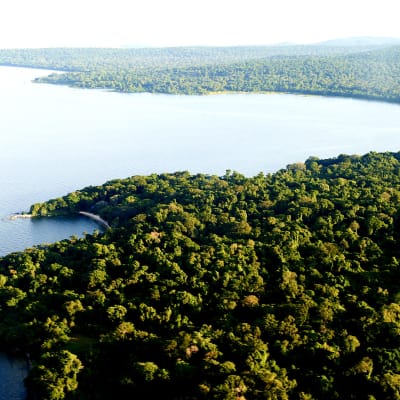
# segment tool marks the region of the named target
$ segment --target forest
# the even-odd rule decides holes
[[[290,399],[400,399],[400,153],[372,153],[361,155],[343,155],[330,159],[309,158],[303,163],[290,164],[275,173],[246,177],[236,171],[228,171],[222,176],[178,172],[118,179],[70,193],[63,197],[32,205],[30,212],[37,218],[48,218],[85,211],[97,214],[109,222],[109,229],[10,254],[0,259],[0,337],[3,349],[28,355],[31,365],[26,384],[32,398],[44,400],[74,399],[157,398],[161,392],[164,399],[286,400]]]
[[[49,69],[57,71],[48,76],[37,78],[35,82],[68,85],[73,87],[102,89],[132,93],[156,93],[198,95],[231,92],[257,93],[270,92],[296,93],[360,98],[394,102],[400,102],[400,45],[346,46],[299,45],[292,46],[194,47],[135,49],[70,49],[66,48],[52,49],[28,49],[0,50],[0,65],[17,66]]]

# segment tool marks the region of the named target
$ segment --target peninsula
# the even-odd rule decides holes
[[[0,50],[0,65],[53,69],[58,71],[46,77],[37,78],[36,82],[59,84],[82,88],[104,89],[130,93],[139,93],[143,92],[192,95],[241,92],[251,93],[279,92],[331,96],[342,96],[400,103],[400,47],[398,42],[383,42],[365,41],[360,44],[345,45],[343,41],[313,45],[279,46],[206,47],[185,47],[153,49],[116,49],[98,48],[80,49],[68,48]]]
[[[114,228],[11,254],[0,259],[0,337],[3,348],[18,349],[31,355],[32,367],[26,382],[29,391],[41,399],[83,399],[95,397],[100,400],[116,398],[157,398],[161,392],[164,398],[217,399],[391,399],[399,396],[399,353],[400,193],[400,153],[369,153],[362,156],[342,156],[321,160],[314,157],[302,163],[291,164],[275,173],[247,178],[237,172],[227,172],[224,176],[192,175],[187,172],[133,177],[86,188],[31,208],[43,215],[68,212],[92,216],[92,210]]]

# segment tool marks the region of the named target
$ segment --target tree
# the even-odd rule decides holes
[[[78,382],[77,378],[79,371],[84,367],[76,355],[66,350],[62,350],[58,352],[44,353],[38,364],[34,366],[26,382],[29,389],[36,393],[40,399],[47,400],[60,400],[65,399],[68,394],[76,390],[78,386]]]

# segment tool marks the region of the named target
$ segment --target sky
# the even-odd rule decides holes
[[[6,0],[0,4],[0,48],[59,47],[119,47],[130,46],[153,47],[199,45],[216,46],[249,45],[264,45],[282,43],[313,43],[338,38],[368,36],[400,38],[400,26],[398,19],[400,4],[398,0],[261,0],[139,0],[70,0],[66,1],[54,0]]]

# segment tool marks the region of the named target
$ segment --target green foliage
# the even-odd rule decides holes
[[[227,92],[281,92],[353,97],[398,102],[400,98],[400,47],[366,46],[350,47],[306,46],[226,47],[144,49],[36,49],[0,50],[0,65],[22,66],[52,69],[65,72],[52,74],[46,77],[36,79],[37,82],[60,84],[83,88],[101,88],[124,92],[142,92],[180,94],[203,94]]]
[[[44,353],[36,366],[31,371],[27,384],[33,386],[36,393],[40,399],[47,400],[60,400],[65,399],[68,393],[76,390],[78,386],[77,380],[77,376],[79,372],[83,367],[77,356],[66,350],[52,353]]]
[[[370,153],[363,156],[341,156],[323,161],[314,157],[271,174],[247,178],[231,170],[221,177],[184,172],[132,177],[82,189],[66,196],[32,207],[40,215],[94,211],[113,225],[111,229],[79,239],[75,238],[9,255],[0,260],[0,338],[4,346],[29,352],[34,365],[27,380],[29,389],[43,399],[67,399],[156,398],[161,391],[166,399],[329,399],[399,398],[400,342],[399,270],[400,250],[400,153]]]

